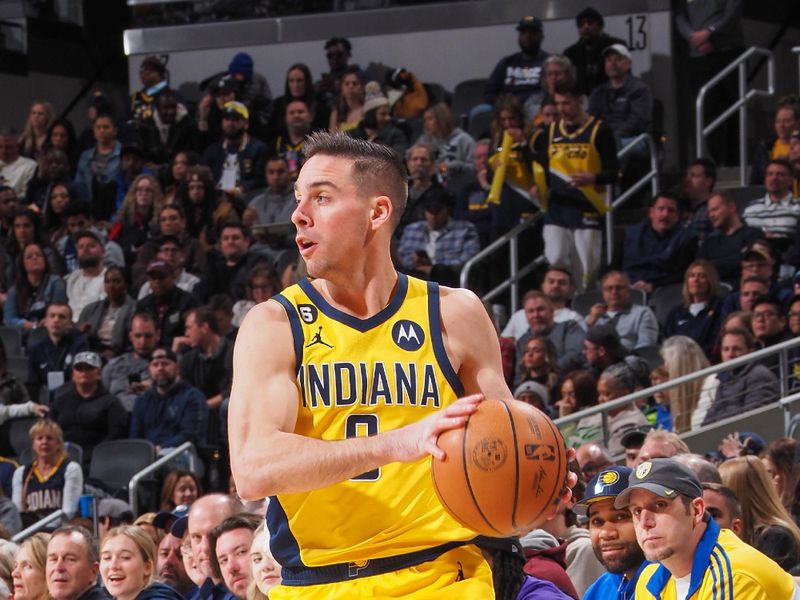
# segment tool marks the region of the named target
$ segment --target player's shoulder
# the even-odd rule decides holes
[[[463,288],[453,288],[444,286],[440,286],[439,290],[442,315],[445,318],[454,314],[458,316],[464,313],[469,313],[476,310],[485,311],[485,307],[479,297],[473,291]]]
[[[237,339],[244,334],[246,336],[251,333],[258,335],[262,334],[265,328],[271,329],[277,326],[285,326],[289,321],[286,305],[282,303],[275,297],[267,301],[257,304],[250,309],[245,316],[238,333]]]

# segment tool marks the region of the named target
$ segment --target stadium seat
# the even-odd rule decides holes
[[[477,114],[470,119],[467,128],[469,133],[474,139],[478,140],[484,137],[488,137],[490,133],[491,124],[494,117],[493,111],[485,111]]]
[[[663,365],[664,362],[660,352],[661,348],[661,344],[654,344],[656,345],[645,346],[634,350],[633,354],[642,358],[647,362],[648,367],[651,371],[656,368]]]
[[[8,437],[9,443],[13,451],[15,456],[19,456],[25,449],[30,447],[31,443],[29,435],[30,427],[38,420],[34,417],[25,417],[23,418],[11,419],[9,422]]]
[[[69,459],[81,465],[83,464],[83,451],[80,445],[70,442],[66,442],[65,447]],[[26,465],[31,463],[34,458],[33,449],[29,446],[19,454],[18,461],[21,465]]]
[[[432,106],[439,103],[444,102],[451,105],[452,99],[452,95],[448,92],[447,92],[443,86],[437,83],[429,82],[425,82],[423,85],[428,95],[428,106]]]
[[[29,368],[28,365],[28,359],[23,356],[16,355],[16,356],[7,356],[7,371],[17,379],[20,383],[24,383],[28,381]]]
[[[26,344],[26,347],[28,351],[47,336],[47,332],[46,328],[42,327],[37,328],[33,329],[29,332]]]
[[[155,448],[150,441],[142,439],[126,439],[103,442],[96,446],[92,454],[89,470],[89,478],[101,482],[109,488],[115,490],[119,490],[127,486],[131,477],[155,461],[156,455]]]
[[[24,354],[22,346],[22,336],[20,328],[3,326],[0,329],[0,342],[2,342],[7,357],[20,356]]]
[[[474,79],[463,81],[456,85],[453,94],[453,102],[452,111],[457,123],[462,127],[466,126],[470,109],[475,106],[484,102],[484,90],[488,80],[484,78],[482,79]]]
[[[591,307],[595,304],[604,302],[602,292],[597,289],[593,289],[575,296],[571,302],[571,308],[580,314],[584,317],[588,316]],[[646,293],[636,288],[631,288],[631,303],[637,305],[646,305]]]
[[[665,326],[668,315],[672,308],[683,303],[682,293],[683,283],[676,283],[657,288],[653,293],[649,301],[649,304],[653,310],[659,323],[662,328]]]

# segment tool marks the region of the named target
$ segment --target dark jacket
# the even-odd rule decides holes
[[[728,417],[739,415],[750,410],[777,400],[780,395],[778,378],[768,369],[759,363],[749,363],[743,367],[718,374],[720,382],[714,399],[703,421],[702,426],[710,424]]]
[[[563,374],[575,369],[581,368],[583,364],[583,343],[586,333],[576,321],[567,321],[565,322],[555,323],[552,329],[547,335],[555,346],[558,359],[558,366]],[[517,341],[516,348],[517,376],[519,376],[521,362],[524,350],[532,334],[530,330]]]
[[[168,133],[166,143],[162,143],[157,126],[153,118],[144,119],[138,128],[143,150],[150,160],[157,164],[167,164],[177,151],[199,151],[199,135],[193,119],[187,114],[171,126]]]
[[[614,133],[619,138],[633,137],[651,130],[653,109],[653,97],[650,90],[641,79],[630,74],[621,88],[613,88],[610,82],[605,82],[594,90],[589,101],[589,113],[602,120]]]
[[[254,253],[249,253],[244,256],[233,266],[229,266],[224,256],[218,250],[210,250],[207,255],[207,265],[205,273],[194,289],[194,294],[202,300],[206,300],[212,295],[219,293],[228,294],[234,301],[244,299],[246,292],[246,277],[253,262],[258,259],[258,255]]]
[[[680,226],[676,226],[661,236],[651,226],[648,220],[629,227],[625,230],[623,245],[622,268],[633,282],[644,281],[656,287],[681,281],[688,266],[694,259],[697,247],[697,238],[693,232]]]
[[[73,383],[69,381],[54,392],[54,399],[50,409],[49,417],[60,425],[63,430],[65,440],[80,445],[83,450],[84,462],[88,463],[95,446],[101,442],[126,438],[128,431],[128,415],[118,399],[106,391],[102,384],[98,383],[97,389],[91,397],[85,398],[79,395]]]
[[[752,546],[779,564],[781,568],[788,572],[800,564],[800,549],[790,531],[784,527],[779,525],[772,525],[756,531]]]
[[[185,381],[178,380],[169,391],[167,395],[160,394],[154,386],[137,398],[133,409],[129,437],[136,439],[146,439],[163,448],[174,448],[187,441],[197,443],[205,440],[208,421],[208,410],[206,399],[200,391]]]
[[[143,590],[136,596],[135,600],[183,600],[183,596],[174,589],[166,584],[159,582],[154,582]]]
[[[89,350],[87,338],[76,330],[71,330],[59,342],[57,347],[47,335],[30,349],[28,357],[29,369],[29,379],[27,383],[42,386],[47,385],[47,372],[65,371],[65,381],[69,380],[69,374],[74,356],[79,352]]]
[[[577,600],[579,596],[571,580],[566,572],[566,555],[567,541],[559,540],[560,544],[554,547],[536,548],[524,548],[525,563],[523,569],[525,573],[543,580],[549,581],[558,587],[561,591]]]
[[[138,250],[136,254],[136,259],[132,266],[131,277],[132,282],[131,289],[137,290],[144,284],[147,279],[146,269],[149,262],[155,259],[163,236],[159,233],[151,236]],[[184,267],[187,271],[196,275],[202,275],[206,266],[206,253],[202,244],[185,231],[178,237],[184,257]]]
[[[105,589],[98,585],[94,585],[78,598],[77,600],[111,600],[112,598]]]
[[[26,387],[15,376],[8,372],[0,376],[0,405],[21,404],[30,400],[29,393]]]
[[[486,103],[493,105],[498,96],[502,94],[512,94],[516,96],[524,103],[529,96],[542,91],[543,62],[548,56],[547,52],[540,50],[536,56],[531,58],[520,52],[506,56],[499,61],[490,75],[486,85],[484,95]]]
[[[198,303],[194,296],[176,287],[163,298],[158,298],[152,293],[146,296],[137,303],[135,312],[144,312],[153,316],[161,333],[159,344],[169,348],[174,337],[183,335],[184,329],[184,315],[187,310],[196,307]]]
[[[731,234],[727,235],[719,229],[712,230],[698,250],[696,258],[709,260],[715,267],[719,275],[721,281],[730,284],[735,290],[739,286],[741,274],[741,264],[744,249],[757,240],[764,238],[764,233],[760,228],[752,227],[743,223],[741,227]]]
[[[126,294],[125,300],[120,309],[113,327],[111,337],[111,348],[115,354],[121,354],[129,344],[128,333],[130,325],[136,306],[136,301]],[[78,320],[79,323],[89,323],[90,328],[87,334],[90,346],[96,350],[100,350],[100,343],[97,337],[97,331],[101,324],[104,315],[110,303],[108,298],[88,304],[82,311]]]
[[[668,314],[665,325],[664,332],[664,338],[680,335],[688,336],[700,345],[707,357],[712,357],[712,350],[718,335],[722,322],[721,318],[722,312],[722,300],[718,298],[713,300],[702,310],[696,316],[691,314],[688,307],[683,304],[674,307]]]
[[[195,593],[188,597],[187,600],[236,600],[235,596],[221,583],[219,584],[214,584],[210,577],[204,582],[200,587],[196,589]]]
[[[601,33],[597,38],[592,40],[580,39],[564,51],[564,55],[569,58],[576,69],[577,79],[585,94],[589,95],[595,87],[608,79],[605,70],[603,52],[607,47],[616,44],[626,44],[623,40],[612,37],[605,33]]]
[[[267,150],[266,145],[257,139],[250,137],[245,147],[237,151],[239,167],[239,186],[246,191],[265,187],[265,170]],[[227,152],[224,142],[217,142],[208,147],[203,156],[203,163],[210,167],[214,176],[214,180],[218,182],[222,174]]]
[[[232,358],[233,344],[223,336],[215,353],[211,356],[205,356],[199,348],[193,348],[181,356],[179,361],[181,378],[197,388],[204,394],[207,399],[219,394],[225,396],[229,395],[232,375]]]

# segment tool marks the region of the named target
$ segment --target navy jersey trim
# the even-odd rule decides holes
[[[270,533],[270,549],[276,561],[284,567],[307,567],[302,563],[299,544],[290,529],[286,513],[277,497],[271,496],[269,502],[266,515],[266,522],[267,528]]]
[[[406,274],[398,273],[398,279],[397,288],[394,296],[386,307],[376,314],[366,319],[361,319],[345,313],[330,305],[314,287],[307,278],[297,283],[320,311],[328,317],[343,324],[363,333],[382,324],[390,318],[400,309],[407,294],[408,280]]]
[[[272,298],[282,305],[287,315],[291,328],[293,339],[296,359],[295,372],[299,373],[303,358],[304,336],[300,320],[295,307],[286,297],[281,294],[277,294]]]
[[[451,363],[445,349],[442,336],[439,294],[439,286],[434,282],[427,282],[428,294],[428,306],[429,324],[431,336],[431,341],[433,345],[434,355],[441,370],[457,397],[463,396],[464,392],[464,388],[458,377],[456,372]]]

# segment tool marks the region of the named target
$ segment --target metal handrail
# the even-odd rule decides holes
[[[138,486],[141,479],[160,468],[174,458],[187,451],[189,458],[189,470],[194,473],[194,445],[188,441],[175,448],[167,454],[161,457],[140,471],[133,475],[129,482],[129,503],[133,510],[133,514],[138,514]]]
[[[791,51],[796,55],[797,55],[798,61],[798,81],[800,81],[800,46],[794,46]]]
[[[12,541],[16,543],[20,542],[29,536],[39,531],[51,523],[62,518],[68,517],[67,513],[62,508],[37,521],[25,529],[21,531],[12,537]]]
[[[614,221],[613,216],[614,212],[649,183],[651,184],[651,191],[654,197],[658,192],[658,157],[655,142],[650,134],[644,133],[636,137],[629,143],[617,152],[617,156],[620,160],[633,151],[636,146],[642,143],[647,145],[650,158],[650,171],[644,175],[614,200],[614,186],[607,186],[606,197],[606,204],[609,209],[606,215],[606,234],[607,264],[612,261],[614,242]]]
[[[767,49],[752,46],[736,59],[720,71],[700,88],[696,102],[696,150],[698,159],[705,156],[705,141],[709,134],[715,130],[735,112],[739,110],[740,182],[742,186],[746,185],[747,153],[747,103],[755,97],[764,96],[772,96],[775,92],[775,69],[773,53]],[[709,124],[704,127],[704,104],[705,98],[709,91],[738,68],[738,91],[739,99],[718,116]],[[764,56],[767,60],[767,90],[754,89],[746,90],[747,84],[746,64],[748,59],[757,55]]]
[[[544,263],[544,255],[539,256],[520,270],[518,262],[518,238],[521,233],[532,227],[543,217],[543,213],[539,212],[525,220],[490,244],[466,262],[461,270],[460,279],[460,286],[464,288],[468,287],[469,277],[474,266],[507,244],[509,248],[509,278],[504,281],[482,296],[482,300],[489,301],[510,287],[511,299],[510,305],[512,314],[518,309],[519,297],[519,280],[532,271],[539,265]]]
[[[632,393],[617,399],[598,405],[587,408],[581,411],[555,419],[554,423],[558,426],[565,425],[596,414],[603,414],[604,436],[607,430],[606,424],[607,412],[624,407],[637,400],[644,399],[657,393],[724,371],[754,362],[764,358],[779,354],[781,362],[785,366],[787,359],[786,352],[791,349],[800,347],[800,338],[795,338],[750,353],[743,356],[702,369]],[[785,381],[781,381],[781,396],[785,396],[788,392]]]

